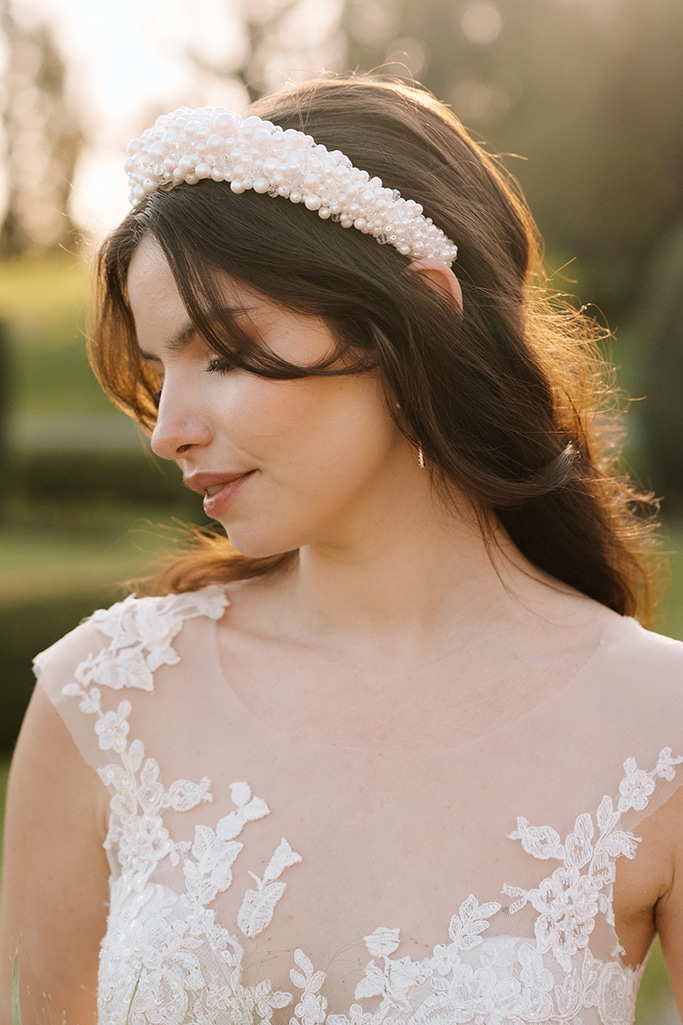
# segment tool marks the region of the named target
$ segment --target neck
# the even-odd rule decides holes
[[[565,617],[575,609],[578,596],[529,565],[501,528],[494,527],[491,538],[485,538],[474,514],[463,515],[436,505],[430,490],[429,502],[402,509],[400,516],[383,518],[380,529],[361,532],[341,545],[310,545],[300,549],[297,561],[276,587],[285,615],[287,633],[300,635],[301,640],[326,638],[330,646],[416,651],[443,643],[471,648],[478,638],[485,647],[492,633],[498,635],[523,629],[529,618],[548,613]]]

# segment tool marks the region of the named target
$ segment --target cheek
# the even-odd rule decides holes
[[[222,411],[222,419],[238,445],[266,459],[268,455],[290,445],[300,435],[311,429],[325,410],[315,400],[309,381],[272,381],[252,376],[243,381]]]
[[[374,447],[384,449],[401,436],[389,414],[381,385],[375,379],[366,374],[362,377],[317,378],[283,381],[273,381],[247,375],[226,399],[219,414],[225,428],[238,447],[264,463],[286,456],[288,462],[301,461],[309,465],[355,458],[363,452],[369,454]]]

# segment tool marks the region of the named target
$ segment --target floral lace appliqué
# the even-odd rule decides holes
[[[597,810],[595,820],[587,813],[580,815],[563,843],[558,833],[550,827],[533,827],[523,816],[517,819],[517,828],[509,837],[521,841],[523,849],[537,859],[559,861],[563,863],[535,889],[526,890],[506,884],[503,893],[519,898],[509,909],[513,914],[530,903],[538,914],[535,921],[535,934],[539,953],[550,952],[566,974],[572,971],[573,959],[577,952],[587,947],[599,911],[613,927],[612,892],[616,872],[615,859],[622,855],[630,859],[635,857],[638,839],[618,827],[622,814],[632,809],[643,811],[658,779],[673,780],[676,766],[683,761],[683,757],[674,758],[669,747],[661,751],[655,768],[650,773],[638,768],[633,757],[626,760],[616,810],[611,796],[604,796]]]
[[[123,699],[113,711],[103,709],[103,688],[153,690],[153,672],[162,665],[173,665],[180,661],[172,643],[187,618],[198,616],[220,619],[228,602],[221,587],[160,599],[128,599],[91,619],[111,643],[79,665],[73,682],[62,688],[65,696],[78,698],[81,711],[95,717],[94,727],[100,748],[119,757],[97,771],[112,795],[106,849],[115,853],[122,873],[112,882],[108,930],[101,949],[98,1025],[138,1025],[270,1021],[273,1011],[291,1003],[291,994],[274,991],[267,981],[251,987],[241,984],[242,948],[238,939],[217,922],[211,903],[232,884],[232,868],[244,845],[238,838],[247,824],[270,814],[266,801],[253,795],[247,782],[231,783],[232,811],[218,821],[215,828],[197,824],[193,841],[173,841],[163,819],[165,810],[184,812],[212,799],[210,780],[178,780],[164,787],[157,761],[146,756],[142,740],[129,740],[131,702]],[[257,889],[246,889],[238,916],[238,927],[245,937],[256,937],[270,924],[276,905],[287,888],[280,875],[302,859],[283,837],[261,877],[251,873]],[[149,880],[164,860],[182,869],[186,889],[182,895]]]
[[[635,857],[638,840],[620,824],[627,811],[643,811],[659,780],[672,780],[682,759],[665,747],[652,771],[639,768],[633,758],[626,759],[617,797],[603,797],[595,814],[581,814],[564,841],[553,827],[532,825],[521,816],[511,836],[533,859],[558,862],[551,874],[530,890],[507,884],[502,894],[514,898],[502,923],[502,902],[481,903],[470,894],[450,920],[447,939],[422,960],[396,955],[402,942],[398,927],[380,927],[364,939],[370,959],[355,988],[355,1001],[345,1013],[329,1013],[324,974],[302,950],[294,950],[290,979],[299,996],[274,990],[268,980],[249,985],[245,977],[245,945],[269,926],[287,886],[281,875],[302,860],[283,837],[262,873],[250,873],[255,885],[245,890],[233,933],[217,920],[213,902],[233,884],[233,866],[244,850],[243,830],[270,813],[267,804],[244,781],[231,784],[232,810],[213,825],[196,825],[192,841],[174,841],[165,823],[166,811],[185,812],[213,799],[210,780],[162,782],[157,761],[146,756],[142,740],[130,737],[131,702],[123,697],[114,708],[103,708],[103,692],[130,688],[153,692],[155,669],[180,661],[172,643],[186,619],[198,616],[220,619],[228,602],[221,587],[208,587],[201,591],[158,599],[129,599],[92,619],[110,643],[81,664],[63,694],[78,699],[81,712],[92,716],[100,750],[112,753],[112,761],[98,771],[111,793],[111,814],[105,846],[121,867],[112,882],[108,928],[101,948],[98,1025],[269,1025],[277,1013],[278,1025],[453,1025],[630,1025],[640,973],[621,964],[618,945],[609,961],[599,960],[590,950],[590,939],[599,916],[613,927],[612,894],[617,857]],[[176,866],[185,887],[183,893],[151,880],[157,867]],[[522,908],[533,913],[533,936],[515,936],[511,929]]]

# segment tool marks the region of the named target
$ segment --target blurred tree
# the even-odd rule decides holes
[[[523,153],[525,160],[504,160],[519,178],[548,244],[551,267],[575,260],[567,274],[578,281],[555,280],[559,290],[574,292],[600,306],[612,326],[628,328],[629,346],[615,349],[619,362],[632,359],[634,388],[648,399],[633,410],[642,434],[645,466],[656,490],[667,497],[667,509],[683,513],[683,331],[683,227],[671,234],[671,225],[683,225],[683,59],[683,3],[676,0],[521,0],[346,0],[342,24],[347,43],[347,66],[363,70],[388,64],[386,71],[413,74],[453,109],[476,134],[485,136],[497,151]]]
[[[683,32],[683,3],[673,0],[506,0],[346,0],[341,26],[347,42],[347,67],[365,70],[388,63],[387,71],[411,73],[451,106],[472,130],[488,139],[496,151],[523,153],[525,161],[506,161],[520,178],[551,249],[561,258],[576,257],[582,292],[605,309],[611,320],[622,320],[635,305],[643,263],[656,253],[662,231],[683,212],[683,133],[679,130],[683,108],[683,62],[679,54]]]
[[[4,164],[7,196],[4,218],[0,227],[0,257],[15,256],[31,250],[47,251],[74,243],[75,229],[68,212],[71,185],[82,142],[82,135],[72,101],[67,92],[65,62],[56,45],[52,29],[46,24],[27,26],[17,21],[11,0],[0,0],[0,30],[6,51],[4,80],[0,98],[0,116],[3,132]]]
[[[198,70],[218,78],[235,78],[243,85],[251,101],[282,86],[283,79],[297,80],[310,75],[311,68],[340,68],[344,62],[345,47],[339,24],[344,0],[327,0],[323,5],[317,0],[252,0],[247,4],[240,5],[245,44],[239,62],[229,61],[227,69],[223,60],[208,59],[195,47],[187,55]],[[231,0],[226,0],[229,16],[235,17]]]
[[[10,475],[9,424],[9,406],[11,379],[10,343],[8,330],[5,321],[0,317],[0,479],[3,483],[0,493],[0,524],[3,522],[8,495],[8,484]]]
[[[643,433],[644,446],[647,454],[647,473],[655,490],[665,498],[667,511],[683,515],[683,331],[682,301],[683,283],[683,219],[664,238],[644,277],[639,306],[632,324],[633,334],[644,341],[640,354],[640,386],[646,399],[636,407],[637,419]]]

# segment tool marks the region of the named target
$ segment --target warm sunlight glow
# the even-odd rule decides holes
[[[247,103],[245,93],[228,75],[242,61],[247,43],[235,6],[222,0],[202,0],[198,5],[179,0],[119,0],[115,3],[94,3],[90,0],[15,0],[16,16],[30,20],[49,18],[69,65],[70,80],[83,113],[88,141],[75,181],[75,218],[89,231],[100,236],[127,211],[127,184],[121,169],[127,142],[160,112],[182,104],[218,103],[241,108]]]

